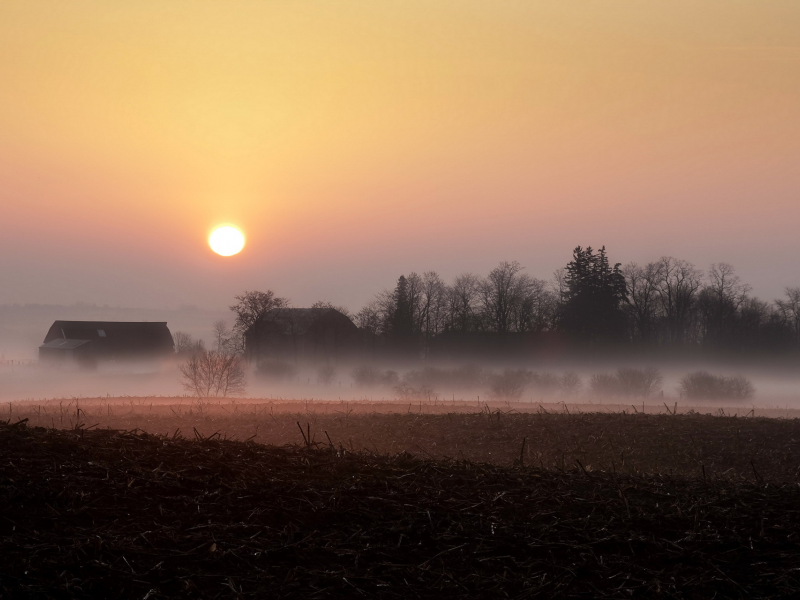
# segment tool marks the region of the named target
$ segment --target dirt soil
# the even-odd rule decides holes
[[[545,469],[524,460],[511,467],[464,460],[434,460],[405,453],[352,452],[318,434],[298,445],[279,447],[192,433],[192,439],[104,429],[46,429],[23,422],[0,423],[0,595],[5,598],[546,598],[745,598],[799,597],[800,591],[800,494],[792,465],[798,465],[795,426],[778,420],[750,419],[757,440],[783,439],[773,447],[788,454],[779,469],[752,461],[749,479],[739,471],[690,473],[666,466],[650,473],[588,467],[580,460]],[[606,434],[632,429],[636,436],[667,428],[669,416],[601,415],[618,421],[606,423]],[[673,416],[674,435],[701,431],[713,417]],[[541,415],[551,428],[576,427],[568,415]],[[729,417],[718,417],[725,426],[712,431],[732,431]],[[486,426],[494,414],[472,415]],[[752,455],[758,444],[738,452]]]
[[[767,479],[793,481],[800,476],[800,419],[777,419],[754,417],[751,408],[737,416],[734,408],[718,407],[715,415],[681,412],[680,407],[651,404],[628,406],[625,412],[587,412],[592,406],[566,405],[495,404],[352,402],[286,401],[251,403],[240,401],[176,402],[174,398],[157,400],[135,399],[87,399],[40,403],[14,403],[7,418],[11,422],[27,418],[30,425],[54,428],[107,428],[193,438],[210,437],[279,445],[312,443],[337,446],[352,452],[364,450],[377,454],[406,452],[421,458],[467,460],[511,467],[521,459],[524,465],[560,470],[577,468],[578,460],[585,469],[637,475],[651,473],[690,477],[757,479],[756,474]]]

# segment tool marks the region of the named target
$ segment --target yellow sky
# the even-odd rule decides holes
[[[647,261],[667,253],[706,264],[727,259],[766,296],[800,283],[794,259],[800,249],[794,229],[800,215],[800,1],[507,1],[217,2],[44,2],[28,0],[0,3],[0,201],[3,211],[0,269],[13,284],[0,290],[0,302],[93,301],[147,306],[188,302],[217,306],[242,289],[271,287],[303,304],[323,297],[357,306],[404,271],[436,269],[448,276],[467,270],[484,271],[500,260],[519,260],[542,279],[567,261],[574,245],[608,245],[612,259]],[[247,252],[226,262],[210,255],[203,243],[209,228],[219,222],[240,222],[249,237]]]

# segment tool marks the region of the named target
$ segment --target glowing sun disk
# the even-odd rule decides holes
[[[208,239],[209,245],[214,252],[222,256],[231,256],[240,252],[244,246],[245,240],[243,233],[238,229],[232,226],[222,226],[216,228],[210,235]]]

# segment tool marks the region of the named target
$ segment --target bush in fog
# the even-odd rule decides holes
[[[621,396],[647,398],[653,396],[661,390],[661,385],[663,381],[663,377],[657,369],[650,367],[642,369],[628,368],[617,369],[616,378],[618,382]]]
[[[295,378],[297,374],[297,370],[296,366],[289,362],[277,360],[263,360],[258,363],[256,370],[258,375],[272,379],[279,380],[291,380]]]
[[[539,373],[534,372],[529,374],[529,386],[533,389],[540,393],[552,393],[558,390],[560,386],[560,379],[558,375],[549,372]]]
[[[559,380],[559,387],[562,394],[569,396],[577,395],[582,390],[583,383],[579,375],[574,372],[570,371],[562,374]]]
[[[534,372],[529,374],[529,380],[528,387],[537,393],[547,395],[553,395],[557,393],[564,395],[574,395],[578,393],[582,387],[582,382],[580,377],[574,372],[566,372],[560,375],[548,372]]]
[[[210,351],[193,354],[186,363],[180,365],[180,370],[183,376],[183,387],[198,398],[235,396],[244,394],[246,381],[244,365],[241,356]]]
[[[649,367],[644,369],[628,368],[621,368],[614,374],[596,374],[591,377],[590,386],[592,393],[599,396],[612,396],[647,398],[652,396],[660,391],[663,378],[658,370]]]
[[[400,381],[398,374],[394,371],[389,370],[383,371],[374,367],[365,365],[355,368],[352,372],[352,377],[357,386],[362,387],[391,386],[396,386]]]
[[[479,387],[485,384],[487,375],[483,369],[475,365],[464,365],[451,371],[454,379],[455,387],[466,389],[470,389]]]
[[[752,397],[755,393],[755,389],[751,382],[741,375],[728,377],[722,376],[716,376],[704,371],[698,371],[686,375],[680,382],[678,390],[682,396],[691,399],[744,399]]]
[[[406,381],[402,381],[395,386],[394,385],[394,390],[401,399],[418,399],[429,398],[435,394],[434,389],[428,385],[422,384],[417,386],[413,386]]]
[[[755,387],[748,379],[740,375],[727,377],[727,397],[735,399],[745,399],[753,397],[755,394]]]
[[[325,385],[330,385],[333,381],[335,377],[336,373],[336,369],[331,365],[325,365],[320,367],[317,372],[317,380],[318,384]]]
[[[481,368],[471,365],[468,365],[452,369],[432,367],[407,372],[402,378],[402,384],[412,389],[425,389],[430,391],[437,390],[441,391],[447,390],[477,388],[485,382],[485,375]]]
[[[619,382],[615,375],[603,373],[601,374],[593,374],[590,380],[590,388],[592,393],[598,396],[615,396],[620,395],[620,391]]]
[[[489,388],[492,396],[505,399],[519,399],[529,384],[531,380],[532,373],[528,370],[524,369],[505,369],[502,373],[496,374],[492,374],[489,378]]]

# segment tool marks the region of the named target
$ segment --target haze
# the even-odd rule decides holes
[[[448,279],[465,270],[484,273],[502,260],[520,260],[535,277],[545,278],[568,261],[574,245],[607,245],[612,260],[647,262],[665,254],[687,259],[704,269],[717,260],[732,263],[757,294],[769,300],[798,284],[800,149],[800,5],[794,0],[762,2],[428,2],[81,2],[57,3],[28,0],[0,4],[0,276],[0,303],[89,303],[169,309],[185,304],[222,309],[242,290],[270,288],[302,307],[322,298],[357,310],[379,290],[393,285],[400,273],[433,269]],[[249,237],[246,251],[230,260],[213,255],[205,243],[210,228],[222,222],[238,223]]]

